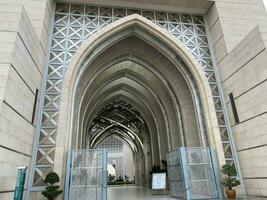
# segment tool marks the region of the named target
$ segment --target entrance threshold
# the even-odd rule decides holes
[[[155,200],[153,199],[162,200],[172,200],[174,199],[167,195],[154,195],[150,189],[144,188],[137,186],[127,186],[123,187],[119,186],[118,187],[114,186],[108,188],[108,200],[120,200],[124,199],[131,200]]]

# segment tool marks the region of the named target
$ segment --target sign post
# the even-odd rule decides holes
[[[166,183],[166,172],[161,172],[163,173],[153,173],[152,176],[152,188],[153,194],[164,194],[166,191],[167,184]]]
[[[14,196],[14,200],[22,200],[23,196],[24,186],[25,182],[26,174],[27,167],[25,166],[21,167],[18,167],[17,179],[16,184]]]

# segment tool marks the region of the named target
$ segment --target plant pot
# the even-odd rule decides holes
[[[232,189],[233,190],[226,190],[226,192],[228,199],[235,199],[236,197],[236,191]]]

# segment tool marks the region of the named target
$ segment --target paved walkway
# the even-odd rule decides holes
[[[151,190],[146,189],[135,186],[129,186],[123,187],[117,186],[113,186],[108,188],[108,200],[176,200],[173,198],[168,197],[170,196],[164,195],[153,195],[151,191]],[[267,198],[251,197],[240,197],[242,198],[238,198],[238,200],[267,200]]]
[[[258,197],[252,196],[248,196],[246,197],[239,197],[236,199],[243,200],[267,200],[267,198],[265,197]]]
[[[117,187],[113,186],[115,187],[109,187],[108,190],[108,200],[155,200],[153,199],[160,200],[174,200],[174,199],[164,195],[153,195],[151,191],[147,189],[135,186]]]

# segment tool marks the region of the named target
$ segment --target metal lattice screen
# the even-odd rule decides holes
[[[225,119],[225,114],[223,110],[210,52],[203,17],[201,16],[187,15],[176,13],[159,12],[150,10],[131,9],[85,5],[67,4],[58,3],[56,7],[54,24],[52,38],[52,45],[50,51],[50,57],[48,67],[48,74],[46,82],[46,88],[44,96],[44,101],[41,124],[39,124],[40,128],[36,150],[36,159],[34,169],[33,186],[44,186],[45,184],[43,180],[47,173],[53,170],[55,153],[60,98],[62,81],[71,59],[74,54],[83,41],[95,33],[103,27],[119,19],[132,14],[139,14],[152,21],[159,26],[168,31],[184,44],[202,66],[205,72],[211,87],[215,105],[225,156],[227,162],[234,162],[232,147]]]
[[[107,200],[107,154],[106,150],[84,149],[86,150],[73,150],[72,155],[72,161],[70,178],[69,200]]]
[[[178,150],[176,150],[169,152],[167,155],[168,171],[168,175],[170,191],[170,196],[177,199],[184,198],[184,190],[185,192],[183,181],[181,165],[181,161],[180,154]]]
[[[117,180],[119,177],[124,177],[124,171],[123,158],[124,160],[123,151],[123,141],[113,136],[114,137],[110,137],[102,142],[98,147],[98,149],[107,149],[108,153],[108,155],[107,159],[109,164],[114,164],[116,171],[116,176]]]
[[[185,149],[181,151],[184,151],[184,160],[185,162],[183,163],[184,167],[184,174],[188,176],[188,185],[191,199],[200,199],[217,198],[219,197],[217,192],[216,185],[215,176],[213,172],[212,159],[211,161],[210,154],[210,149],[208,148],[185,148]]]
[[[222,196],[220,188],[220,183],[216,161],[215,155],[210,148],[195,147],[189,148],[191,147],[183,148],[169,152],[167,157],[168,165],[168,171],[170,186],[171,196],[175,198],[180,199],[180,198],[189,200],[194,199],[220,199]]]

